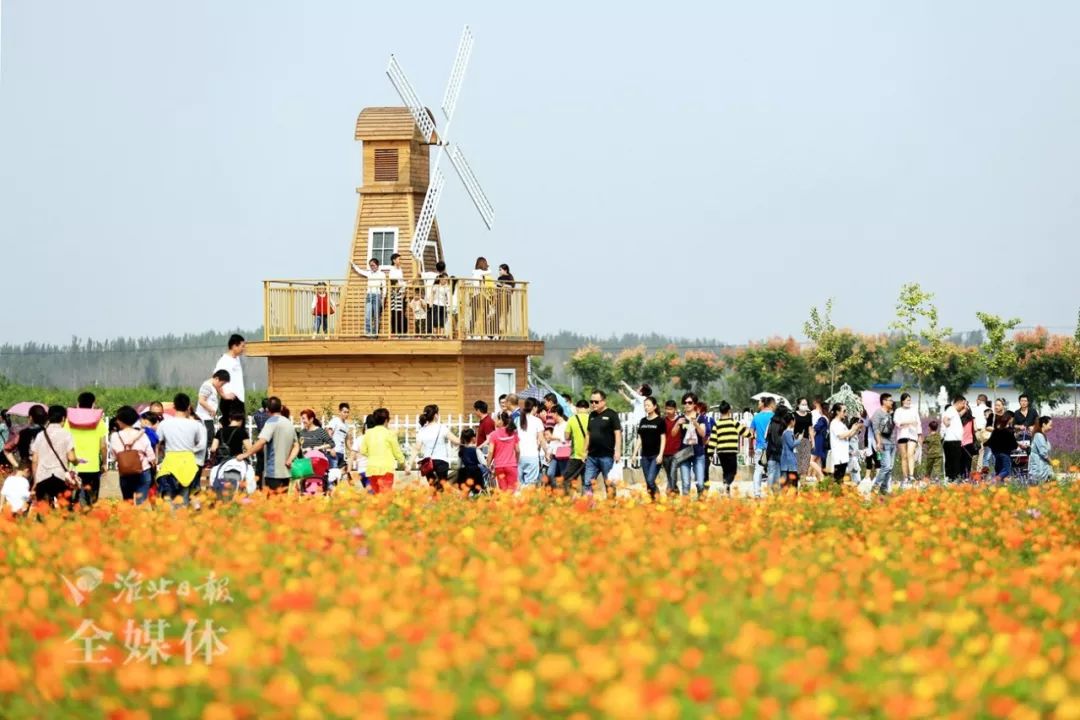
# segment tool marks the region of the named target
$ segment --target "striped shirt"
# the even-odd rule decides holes
[[[752,431],[732,418],[728,417],[718,419],[708,442],[708,448],[709,452],[730,453],[737,453],[739,449],[739,440],[742,436],[747,438],[752,435]]]

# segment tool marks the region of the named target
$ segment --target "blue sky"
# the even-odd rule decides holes
[[[383,69],[394,51],[426,104],[438,106],[462,25],[471,23],[477,42],[455,120],[454,132],[497,211],[495,230],[487,232],[450,167],[439,219],[451,272],[467,272],[477,254],[510,264],[516,276],[531,281],[531,323],[537,331],[660,332],[732,341],[800,332],[809,307],[833,296],[837,323],[868,331],[886,328],[900,284],[917,280],[936,293],[943,321],[957,329],[976,328],[975,310],[988,310],[1067,330],[1074,326],[1080,293],[1067,276],[1080,262],[1080,42],[1080,4],[983,2],[551,3],[209,2],[3,0],[0,57],[0,230],[10,305],[0,321],[0,339],[15,341],[157,334],[259,324],[263,278],[343,277],[352,234],[361,159],[351,128],[361,107],[398,103]]]

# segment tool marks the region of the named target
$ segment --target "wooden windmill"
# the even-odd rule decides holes
[[[247,344],[249,355],[268,358],[269,391],[296,407],[331,408],[343,400],[365,410],[382,406],[394,413],[412,413],[430,402],[439,405],[446,413],[469,413],[478,398],[494,404],[496,396],[518,389],[528,376],[528,357],[543,354],[543,343],[530,338],[528,322],[528,281],[499,286],[467,276],[440,280],[427,275],[444,256],[436,212],[445,181],[438,165],[446,154],[489,230],[495,213],[458,145],[450,141],[449,132],[473,44],[473,35],[465,26],[441,106],[443,125],[438,131],[434,114],[422,105],[396,59],[392,55],[386,72],[405,106],[364,108],[357,119],[354,138],[363,143],[363,171],[346,280],[268,280],[264,282],[264,340]],[[363,274],[373,257],[386,269],[394,252],[402,256],[401,277],[370,279]],[[417,323],[415,300],[422,305]],[[316,314],[319,307],[334,309]]]
[[[416,277],[425,270],[431,270],[444,255],[435,214],[446,181],[439,167],[443,153],[447,155],[489,230],[494,222],[494,211],[458,144],[450,142],[449,132],[474,41],[470,28],[465,25],[441,107],[446,122],[441,132],[437,130],[434,115],[421,103],[395,57],[391,55],[386,74],[404,103],[405,107],[375,107],[363,109],[358,118],[354,138],[363,143],[363,184],[357,189],[359,199],[350,263],[348,298],[359,300],[365,280],[350,269],[354,266],[366,269],[370,258],[377,258],[385,268],[392,253],[401,253],[404,276]],[[350,327],[361,322],[354,312],[342,319]],[[437,147],[433,163],[431,156],[431,146]],[[347,302],[347,306],[357,307],[357,302]]]

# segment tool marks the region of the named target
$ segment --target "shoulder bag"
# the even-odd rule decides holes
[[[431,456],[441,437],[443,429],[440,424],[435,440],[426,456],[421,459],[418,468],[421,476],[428,477],[434,474],[435,470],[433,458]]]
[[[59,455],[52,443],[47,428],[43,428],[41,432],[55,457],[63,468],[68,468],[68,462]],[[73,469],[67,469],[67,478],[58,478],[63,480],[69,485],[73,487],[78,487],[77,474]]]

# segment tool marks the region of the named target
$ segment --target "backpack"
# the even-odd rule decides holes
[[[134,445],[144,433],[140,431],[139,433],[131,443],[124,443],[118,431],[117,436],[123,447],[122,451],[118,452],[115,456],[117,472],[121,477],[128,476],[140,475],[143,471],[141,454],[137,451],[132,449]]]

